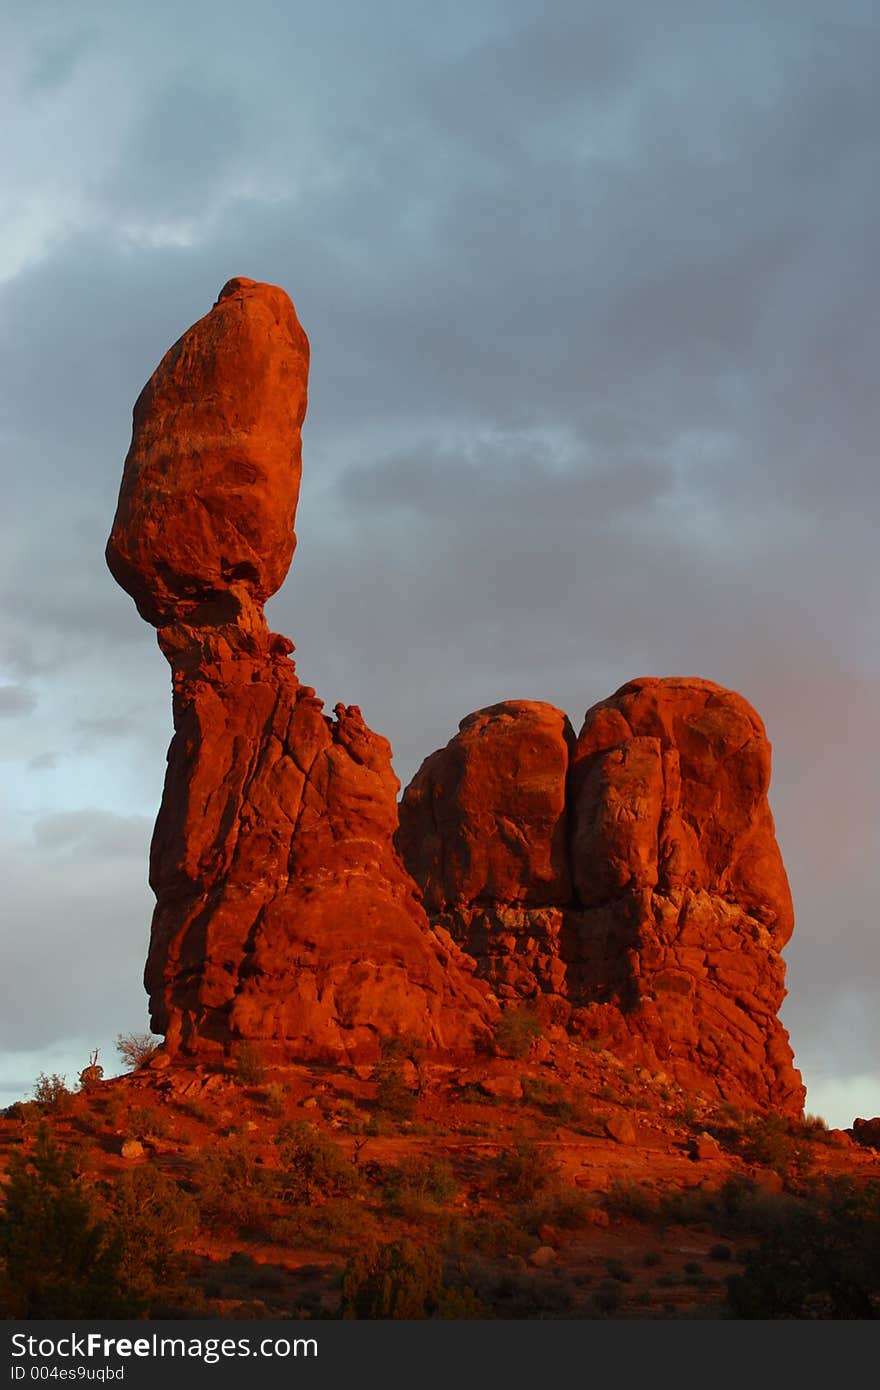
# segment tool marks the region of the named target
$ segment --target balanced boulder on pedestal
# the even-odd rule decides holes
[[[262,605],[285,578],[295,546],[294,524],[301,469],[300,432],[306,406],[309,345],[288,296],[276,287],[238,278],[227,283],[214,307],[167,353],[135,405],[133,434],[106,556],[110,569],[157,632],[173,676],[174,738],[151,853],[150,880],[157,897],[146,975],[154,1031],[165,1033],[169,1049],[196,1053],[247,1039],[275,1045],[290,1057],[349,1060],[374,1056],[382,1038],[407,1035],[430,1049],[466,1053],[488,1038],[494,1006],[455,943],[431,930],[416,888],[394,849],[398,788],[388,742],[368,729],[356,707],[337,706],[333,719],[295,675],[291,641],[268,631]]]

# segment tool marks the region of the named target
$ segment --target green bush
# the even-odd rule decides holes
[[[248,1141],[237,1135],[219,1146],[202,1163],[198,1176],[198,1200],[202,1217],[211,1228],[264,1231],[271,1225],[272,1217],[270,1202],[273,1195],[269,1172],[259,1163]]]
[[[62,1114],[69,1110],[72,1097],[72,1093],[66,1083],[66,1077],[56,1074],[47,1075],[41,1071],[37,1077],[34,1087],[34,1099],[42,1108],[44,1112]]]
[[[494,1038],[496,1050],[507,1057],[518,1059],[526,1056],[533,1042],[541,1033],[541,1024],[534,1011],[526,1006],[507,1008],[501,1015],[494,1029]]]
[[[277,1178],[278,1190],[285,1199],[297,1203],[308,1203],[319,1197],[351,1195],[360,1186],[360,1175],[356,1166],[342,1152],[332,1139],[307,1121],[295,1121],[282,1125],[276,1138],[280,1166]]]
[[[131,1136],[141,1139],[148,1135],[163,1137],[167,1137],[170,1132],[169,1116],[165,1112],[153,1105],[131,1106],[127,1114],[126,1128]]]
[[[439,1206],[453,1199],[458,1190],[458,1183],[449,1164],[442,1159],[412,1155],[402,1159],[399,1164],[387,1167],[383,1172],[383,1195],[387,1201],[398,1206],[426,1205]]]
[[[285,1215],[275,1220],[271,1227],[271,1237],[276,1243],[289,1246],[305,1246],[345,1252],[375,1242],[381,1232],[375,1217],[361,1201],[347,1197],[330,1197],[315,1205],[299,1204],[289,1207]]]
[[[639,1184],[615,1179],[602,1200],[603,1207],[610,1215],[642,1222],[654,1221],[658,1219],[659,1211],[655,1195]]]
[[[559,1172],[557,1161],[548,1150],[540,1151],[530,1141],[520,1140],[515,1143],[511,1149],[502,1151],[495,1159],[492,1166],[495,1181],[500,1192],[516,1200],[528,1200],[558,1182]]]
[[[243,1042],[235,1050],[235,1068],[237,1080],[244,1085],[259,1085],[264,1081],[266,1072],[265,1065],[260,1051],[253,1043]]]
[[[123,1249],[120,1239],[98,1213],[93,1196],[81,1185],[71,1154],[61,1149],[45,1122],[38,1128],[34,1150],[29,1154],[14,1152],[9,1161],[5,1208],[0,1218],[0,1246],[7,1300],[17,1317],[28,1319],[112,1317],[136,1317],[142,1307],[137,1293],[123,1279]]]
[[[535,1231],[544,1224],[569,1230],[579,1229],[589,1224],[593,1201],[587,1194],[564,1183],[554,1183],[532,1200],[522,1211],[522,1219],[529,1229]]]
[[[383,1039],[380,1045],[380,1058],[373,1070],[373,1078],[377,1084],[375,1106],[381,1113],[398,1120],[413,1118],[417,1104],[417,1095],[407,1084],[404,1072],[404,1062],[410,1059],[415,1065],[420,1049],[406,1038]]]
[[[786,1218],[765,1234],[759,1246],[746,1254],[743,1272],[728,1279],[728,1299],[735,1316],[752,1319],[877,1319],[880,1315],[880,1183],[874,1181],[861,1190],[849,1184],[841,1184],[827,1198],[791,1207]]]
[[[470,1287],[449,1287],[443,1283],[441,1257],[436,1249],[418,1246],[407,1240],[399,1240],[352,1256],[344,1269],[342,1284],[341,1317],[348,1319],[473,1319],[491,1317],[491,1312]]]
[[[124,1284],[136,1291],[150,1312],[187,1299],[185,1277],[189,1268],[189,1257],[182,1248],[197,1229],[199,1213],[195,1200],[174,1181],[149,1165],[124,1172],[106,1191],[106,1199],[120,1246],[119,1274]]]
[[[810,1157],[802,1137],[793,1135],[791,1128],[784,1118],[774,1115],[769,1115],[755,1120],[747,1127],[739,1150],[746,1161],[771,1168],[787,1181],[796,1176],[803,1176],[809,1167]]]
[[[263,1093],[269,1113],[277,1118],[283,1117],[286,1112],[286,1097],[283,1085],[273,1081],[264,1087]]]
[[[348,1319],[388,1319],[399,1320],[422,1319],[429,1317],[437,1305],[442,1284],[442,1267],[440,1255],[436,1250],[420,1247],[407,1240],[401,1240],[352,1256],[344,1270],[342,1284],[341,1317]]]

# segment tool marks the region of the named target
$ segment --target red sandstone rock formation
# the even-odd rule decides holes
[[[276,1044],[292,1057],[320,1059],[370,1057],[382,1036],[412,1035],[431,1048],[467,1052],[488,1035],[492,1006],[455,943],[430,929],[416,889],[394,850],[398,789],[389,744],[366,727],[357,708],[337,706],[335,720],[324,715],[313,691],[296,680],[290,640],[268,632],[261,605],[283,580],[292,557],[309,348],[289,298],[278,288],[239,279],[228,282],[212,311],[189,330],[163,359],[135,406],[133,435],[107,553],[110,570],[158,630],[159,643],[172,667],[175,734],[151,854],[150,880],[157,897],[146,976],[154,1031],[166,1033],[169,1047],[194,1052],[247,1038]]]
[[[572,900],[566,791],[567,772],[576,737],[567,716],[547,703],[511,700],[480,711],[461,721],[459,734],[444,748],[427,758],[403,795],[397,844],[410,872],[421,888],[431,920],[447,929],[480,964],[480,971],[501,999],[559,992],[566,972],[559,948],[564,912]]]
[[[571,1027],[684,1086],[743,1104],[799,1113],[804,1095],[785,1031],[775,1017],[785,993],[781,951],[794,927],[791,898],[767,800],[771,752],[762,723],[745,699],[706,680],[635,680],[589,711],[574,748],[563,716],[546,706],[512,702],[470,717],[447,748],[427,759],[403,798],[398,844],[435,920],[468,949],[501,996],[538,998]],[[542,797],[517,813],[520,766],[528,766],[527,785],[544,788]],[[491,851],[473,843],[484,834],[498,842]],[[497,860],[505,871],[471,871]]]
[[[134,405],[132,441],[125,463],[117,511],[107,551],[108,564],[115,578],[134,598],[142,617],[157,626],[183,619],[205,601],[220,600],[240,584],[261,604],[282,585],[295,548],[294,522],[301,476],[301,428],[306,411],[309,345],[290,300],[282,289],[239,278],[228,281],[211,312],[190,328],[166,354]]]

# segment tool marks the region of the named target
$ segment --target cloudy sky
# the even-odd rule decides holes
[[[237,274],[286,287],[313,344],[297,559],[268,617],[296,642],[298,672],[329,703],[355,703],[392,742],[403,782],[469,711],[507,697],[551,700],[579,725],[586,708],[635,675],[700,674],[742,691],[763,715],[776,752],[772,802],[798,911],[784,1014],[808,1088],[808,1108],[837,1123],[880,1112],[880,968],[873,877],[880,819],[877,682],[878,561],[880,12],[874,0],[667,0],[446,0],[445,4],[204,0],[12,0],[1,22],[0,445],[3,455],[0,665],[2,960],[0,1079],[8,1097],[28,1092],[39,1069],[76,1075],[95,1046],[111,1072],[116,1033],[147,1028],[141,978],[151,907],[146,858],[170,734],[169,674],[153,637],[102,561],[137,394],[164,351]]]

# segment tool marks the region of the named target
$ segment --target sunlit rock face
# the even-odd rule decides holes
[[[300,1059],[357,1059],[375,1055],[381,1038],[407,1034],[431,1049],[467,1053],[487,1040],[496,1007],[456,944],[429,926],[420,898],[394,847],[398,788],[387,741],[367,728],[357,707],[336,706],[334,718],[296,677],[290,640],[268,631],[262,605],[283,581],[292,557],[309,359],[308,343],[289,297],[277,287],[237,278],[226,285],[213,309],[167,353],[135,405],[133,433],[107,553],[109,568],[158,632],[159,643],[172,668],[174,725],[163,798],[152,844],[150,880],[157,897],[146,974],[153,1030],[166,1034],[169,1047],[197,1053],[248,1038]]]
[[[189,618],[203,603],[222,601],[232,588],[243,589],[259,604],[281,587],[295,549],[294,524],[301,477],[301,427],[306,413],[309,345],[289,297],[279,288],[238,278],[225,285],[213,309],[185,333],[166,354],[135,403],[131,445],[125,462],[117,511],[107,549],[108,564],[117,581],[132,595],[144,619],[158,626]]]
[[[793,931],[792,901],[767,799],[771,751],[761,719],[742,697],[703,679],[646,679],[631,682],[589,711],[577,739],[561,712],[529,702],[509,702],[468,717],[447,747],[426,760],[403,797],[398,845],[432,916],[471,954],[502,999],[532,999],[578,1034],[683,1086],[741,1104],[798,1114],[805,1098],[785,1030],[776,1017],[785,993],[781,951]]]

